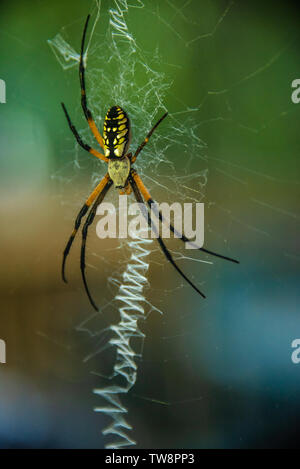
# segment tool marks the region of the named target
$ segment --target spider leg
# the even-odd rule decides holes
[[[72,122],[69,115],[64,103],[61,103],[64,112],[69,126],[77,141],[80,146],[87,151],[98,158],[108,163],[108,159],[101,153],[94,149],[84,142],[83,141],[80,136]]]
[[[177,271],[192,287],[195,290],[204,298],[206,298],[204,294],[194,285],[178,266],[175,262],[171,254],[164,243],[160,236],[156,238],[164,254],[167,259],[173,266]],[[130,178],[130,183],[132,187],[135,197],[138,203],[144,204],[146,211],[145,213],[143,210],[143,214],[147,220],[149,226],[151,229],[151,218],[146,205],[135,179],[136,172],[132,171]]]
[[[156,129],[163,120],[167,117],[168,113],[166,112],[158,121],[150,131],[147,135],[145,139],[142,143],[137,149],[131,161],[133,165],[134,161],[135,162],[138,155],[144,147],[148,142],[151,136]]]
[[[113,183],[111,179],[108,179],[105,184],[98,196],[86,220],[82,230],[82,241],[81,250],[80,265],[82,276],[83,281],[86,292],[90,302],[96,311],[98,311],[98,308],[95,303],[91,295],[88,287],[86,278],[85,273],[85,259],[86,243],[88,231],[89,226],[91,225],[94,219],[96,212],[97,208],[104,198]]]
[[[81,45],[80,61],[79,66],[79,74],[81,89],[81,103],[84,114],[91,130],[93,134],[100,146],[104,149],[104,143],[103,138],[100,133],[96,125],[91,112],[87,105],[86,91],[85,82],[85,67],[83,59],[84,53],[84,47],[86,34],[89,21],[91,15],[88,15],[84,28]]]
[[[133,176],[133,177],[139,189],[143,195],[143,196],[147,202],[150,208],[155,202],[151,197],[150,193],[149,192],[143,183],[141,179],[137,173],[136,172]],[[201,247],[202,248],[197,248],[200,250],[210,255],[221,258],[228,261],[239,264],[239,261],[229,257],[222,255]],[[184,242],[188,242],[193,243],[192,241],[187,238],[184,234],[179,234],[179,239],[180,239]],[[170,222],[169,226],[172,232],[178,235],[174,227]],[[161,211],[158,212],[159,219],[162,223],[164,220]]]
[[[67,283],[67,280],[65,274],[65,268],[66,260],[77,232],[80,226],[82,218],[86,215],[91,205],[98,195],[103,190],[110,179],[107,173],[90,195],[81,209],[76,219],[74,228],[63,253],[62,270],[62,277],[64,282]]]

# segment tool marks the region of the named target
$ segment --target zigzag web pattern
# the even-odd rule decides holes
[[[149,253],[149,247],[152,242],[151,239],[139,238],[129,243],[132,254],[125,271],[123,274],[123,282],[119,286],[119,290],[115,298],[120,304],[119,308],[120,320],[118,324],[110,326],[110,330],[115,334],[109,341],[109,345],[116,347],[116,359],[113,376],[117,378],[120,377],[124,380],[124,385],[113,385],[94,390],[94,393],[101,396],[107,401],[108,405],[94,408],[95,412],[102,412],[109,416],[113,422],[108,427],[103,430],[103,435],[115,435],[119,438],[113,443],[107,444],[105,448],[118,448],[130,445],[134,445],[135,441],[131,439],[125,431],[132,428],[125,419],[127,409],[121,404],[119,396],[129,391],[135,385],[137,374],[137,367],[135,359],[139,355],[131,348],[130,341],[133,338],[139,338],[143,340],[145,336],[138,327],[138,320],[144,317],[144,307],[142,306],[145,299],[143,295],[143,288],[147,281],[146,275],[149,265],[145,260]]]

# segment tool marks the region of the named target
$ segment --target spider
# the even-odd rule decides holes
[[[87,283],[85,272],[85,254],[88,229],[94,219],[97,209],[113,184],[119,190],[121,195],[133,193],[138,203],[143,203],[146,207],[146,218],[151,228],[151,218],[146,206],[150,207],[155,203],[133,166],[139,154],[148,142],[152,134],[166,117],[168,113],[164,114],[152,128],[134,154],[128,153],[131,137],[130,120],[125,111],[119,106],[114,106],[109,109],[104,120],[103,138],[96,125],[91,112],[87,105],[86,89],[85,82],[84,46],[90,15],[88,15],[85,24],[81,44],[79,67],[79,74],[81,89],[81,103],[84,115],[95,138],[102,149],[103,153],[91,147],[82,140],[71,120],[64,103],[61,104],[69,126],[79,145],[85,150],[108,164],[108,171],[89,196],[76,217],[74,228],[63,253],[62,270],[62,277],[66,284],[65,267],[67,257],[83,217],[88,213],[82,232],[82,239],[80,265],[84,287],[91,304],[97,311],[98,309],[90,293]],[[205,296],[191,281],[177,265],[162,239],[158,235],[157,240],[166,258],[193,289],[205,299]],[[211,255],[236,263],[240,261],[215,253],[202,247],[198,249]],[[184,242],[190,241],[182,234],[180,239]],[[162,213],[159,211],[159,221],[163,221]],[[175,232],[173,225],[169,224],[171,231]]]

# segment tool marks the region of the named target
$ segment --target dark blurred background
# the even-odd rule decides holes
[[[299,27],[299,10],[293,2],[171,1],[145,0],[143,8],[130,8],[127,18],[130,31],[147,57],[160,53],[159,68],[170,84],[164,102],[171,115],[183,109],[198,109],[188,115],[197,125],[197,136],[207,144],[192,170],[207,171],[207,182],[199,197],[205,204],[206,247],[241,259],[239,267],[216,259],[212,265],[181,259],[180,265],[206,293],[207,299],[202,301],[173,271],[157,250],[150,255],[149,286],[145,291],[146,298],[164,313],[153,312],[140,327],[146,335],[142,358],[138,362],[138,382],[123,401],[128,409],[128,420],[134,429],[130,434],[140,448],[202,448],[297,447],[299,442],[300,392],[300,366],[291,362],[291,342],[300,336],[299,295],[299,253],[297,247],[299,235],[299,106],[291,102],[292,80],[300,78]],[[89,12],[95,13],[95,2],[69,1],[14,0],[1,2],[0,29],[0,78],[6,80],[7,104],[0,104],[1,252],[1,299],[0,338],[7,342],[7,363],[0,365],[0,447],[69,448],[103,447],[108,441],[100,432],[110,420],[92,410],[101,401],[91,390],[106,383],[92,371],[109,359],[109,354],[98,355],[91,364],[83,359],[99,346],[97,339],[77,329],[93,315],[79,276],[79,243],[75,245],[68,264],[69,284],[64,286],[60,277],[61,253],[72,228],[75,215],[92,187],[90,175],[96,167],[102,177],[104,168],[75,145],[59,105],[63,98],[81,130],[87,127],[80,110],[77,68],[63,70],[46,42],[59,32],[68,34],[69,41],[78,53],[84,20]],[[100,306],[108,304],[116,292],[107,283],[107,277],[124,268],[130,252],[117,241],[99,241],[91,229],[88,253],[88,276],[91,288]],[[173,162],[178,174],[185,174],[185,154],[182,150],[179,139],[166,157]],[[106,306],[96,321],[98,330],[118,321],[117,311]],[[161,187],[147,183],[156,200],[174,200],[165,184]],[[104,41],[106,23],[98,22],[93,41]],[[103,1],[101,7],[104,19],[113,2]],[[171,249],[187,255],[182,246],[170,240]],[[103,98],[100,79],[98,91],[93,84],[93,97]],[[94,65],[105,74],[106,62],[98,63],[94,53]],[[167,168],[162,168],[162,177],[171,185]],[[178,115],[182,126],[188,126],[186,114]],[[205,256],[189,251],[188,256],[209,260]],[[178,193],[184,202],[186,192],[178,187]],[[104,109],[113,103],[103,102]],[[103,101],[110,93],[106,88]]]

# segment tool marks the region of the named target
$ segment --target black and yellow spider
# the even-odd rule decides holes
[[[80,146],[90,153],[108,164],[108,171],[90,195],[81,209],[76,219],[74,229],[63,252],[62,277],[66,283],[65,270],[65,263],[75,236],[80,226],[82,218],[87,214],[88,210],[92,207],[87,217],[82,230],[82,240],[80,264],[84,286],[89,299],[93,307],[98,310],[89,291],[85,275],[85,252],[88,229],[94,219],[97,208],[104,198],[110,188],[114,184],[116,188],[120,190],[120,194],[130,194],[132,189],[138,203],[147,203],[150,208],[154,201],[135,169],[132,167],[137,157],[148,141],[154,131],[165,118],[167,113],[162,116],[150,131],[143,142],[137,149],[134,154],[128,152],[131,136],[130,122],[128,116],[124,110],[118,106],[111,107],[106,114],[102,137],[97,128],[91,113],[87,106],[85,82],[85,68],[83,60],[85,40],[90,14],[86,21],[82,37],[79,67],[79,73],[81,88],[81,103],[83,111],[92,132],[98,143],[103,150],[104,154],[92,148],[83,142],[71,120],[64,104],[62,106],[70,128]],[[205,299],[205,296],[186,276],[177,265],[162,239],[158,235],[157,240],[163,252],[167,259],[184,279]],[[203,252],[237,263],[238,261],[202,248],[198,248]],[[151,218],[147,210],[147,219],[151,228]],[[183,234],[181,240],[185,242],[189,241]],[[159,220],[163,221],[162,214],[159,212]],[[170,223],[170,229],[174,233],[174,228]]]

